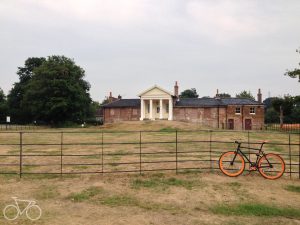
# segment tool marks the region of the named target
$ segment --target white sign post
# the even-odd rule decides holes
[[[10,123],[10,116],[6,116],[6,131],[8,127],[7,124]]]

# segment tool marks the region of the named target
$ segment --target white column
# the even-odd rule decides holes
[[[144,108],[144,101],[141,97],[141,103],[140,116],[141,114],[140,120],[144,120],[145,111]]]
[[[149,119],[152,120],[153,120],[153,101],[154,100],[150,99],[150,110]]]
[[[163,101],[164,100],[160,99],[160,119],[163,119]]]
[[[173,120],[173,103],[172,99],[169,99],[169,115],[168,120]]]

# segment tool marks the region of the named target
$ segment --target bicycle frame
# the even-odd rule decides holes
[[[262,142],[262,143],[260,147],[261,148],[240,147],[242,143],[236,141],[235,143],[239,144],[238,145],[235,151],[235,155],[231,163],[232,166],[238,153],[242,155],[250,165],[252,167],[256,167],[258,170],[258,162],[260,159],[261,158],[266,155],[263,151],[262,149],[265,142]],[[248,158],[246,154],[241,150],[242,148],[252,150],[258,150],[258,153],[256,153],[256,160],[255,162],[251,161],[250,157]],[[273,167],[267,158],[266,157],[267,163],[268,161],[269,166],[264,166],[272,168]]]

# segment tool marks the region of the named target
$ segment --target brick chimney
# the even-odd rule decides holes
[[[261,89],[258,89],[257,100],[261,105],[262,102],[262,98]]]
[[[110,92],[108,100],[109,103],[113,102],[112,92]]]
[[[219,91],[218,89],[217,89],[215,98],[218,99],[220,98]]]
[[[179,90],[178,83],[176,80],[174,88],[174,95],[178,100],[179,96]]]

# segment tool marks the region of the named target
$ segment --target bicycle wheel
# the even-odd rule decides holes
[[[281,156],[278,155],[273,153],[269,153],[259,159],[258,165],[258,169],[260,173],[264,178],[271,179],[276,179],[280,178],[283,174],[285,170],[285,165],[284,161]]]
[[[229,151],[222,154],[219,160],[219,167],[222,172],[226,175],[231,177],[235,177],[240,175],[244,170],[245,166],[245,162],[243,157],[240,154],[233,151]],[[235,157],[235,159],[232,163],[232,161],[234,158]]]
[[[36,220],[37,220],[41,217],[42,213],[42,212],[41,208],[37,205],[33,205],[31,206],[26,210],[26,214],[27,218],[28,218],[33,221]]]
[[[7,205],[3,210],[3,214],[6,219],[9,220],[15,220],[19,215],[19,211],[17,206],[13,205]]]

